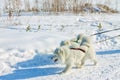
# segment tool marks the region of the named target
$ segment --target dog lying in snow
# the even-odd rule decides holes
[[[62,42],[60,47],[55,49],[54,53],[54,57],[52,58],[54,61],[55,62],[59,62],[64,64],[66,65],[65,69],[59,74],[63,74],[69,72],[69,71],[73,66],[74,65],[78,68],[79,68],[83,67],[86,60],[86,59],[90,59],[94,61],[94,65],[96,65],[97,61],[96,60],[96,54],[92,44],[90,40],[90,38],[86,37],[81,34],[77,36],[77,39],[73,39],[70,41],[65,41],[63,45],[63,42]],[[77,43],[78,45],[75,44],[75,45],[72,43]],[[84,42],[82,41],[85,40]],[[80,43],[80,47],[79,45]]]

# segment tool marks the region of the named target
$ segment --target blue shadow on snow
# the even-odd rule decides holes
[[[16,70],[11,74],[6,75],[2,76],[0,76],[0,80],[14,80],[23,79],[27,79],[37,77],[43,76],[54,75],[58,73],[56,72],[61,70],[61,68],[56,68],[58,67],[54,68],[56,67],[50,67],[48,68],[38,68],[24,69]]]
[[[51,59],[51,56],[53,55],[47,54],[38,54],[34,56],[33,59],[22,62],[17,63],[15,66],[12,66],[17,69],[13,71],[13,73],[6,75],[0,76],[0,80],[14,80],[23,79],[27,79],[36,77],[40,76],[38,77],[43,76],[54,75],[58,73],[58,72],[62,70],[62,68],[56,67],[52,67],[55,65],[54,64]],[[18,69],[19,67],[24,68],[22,69]],[[47,65],[49,66],[47,67],[43,67],[46,65]],[[49,65],[53,65],[51,68]],[[36,68],[39,67],[41,68]]]
[[[49,65],[54,65],[54,63],[50,60],[52,59],[50,59],[52,55],[44,54],[38,54],[34,56],[33,59],[26,61],[18,63],[14,66],[12,67],[14,67],[18,70],[13,71],[13,73],[6,75],[0,76],[0,80],[11,80],[22,79],[26,79],[43,76],[53,75],[58,74],[56,73],[62,69],[63,68],[53,67],[38,68],[31,68],[34,67]],[[120,50],[110,50],[108,51],[103,51],[97,52],[98,55],[111,54],[120,53]],[[29,69],[17,69],[17,67],[27,68]]]
[[[54,64],[52,60],[51,61],[51,56],[53,55],[50,54],[38,54],[34,56],[33,59],[32,59],[22,62],[17,63],[14,67],[20,67],[24,68],[33,67],[41,66],[50,65]]]
[[[107,50],[109,51],[104,51],[96,52],[96,54],[100,55],[109,54],[113,54],[120,53],[120,50]]]

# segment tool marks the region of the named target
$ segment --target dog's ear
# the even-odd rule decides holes
[[[60,47],[58,50],[58,53],[61,53]]]
[[[54,52],[56,54],[62,53],[60,52],[62,51],[61,48],[56,48]]]
[[[61,46],[65,45],[63,40],[62,42],[61,40],[60,46]]]
[[[62,48],[59,48],[59,53],[62,53],[63,52]]]
[[[59,52],[59,48],[56,48],[54,52],[54,54],[57,54]]]

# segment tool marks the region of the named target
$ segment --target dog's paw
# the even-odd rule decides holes
[[[61,72],[57,74],[61,75],[65,75],[67,73]]]
[[[84,67],[84,65],[80,66],[82,65],[76,66],[77,69],[80,69]]]
[[[64,72],[59,72],[61,73],[57,73],[60,75],[64,74]]]
[[[94,67],[98,67],[99,66],[98,62],[97,64],[93,64]]]
[[[67,75],[71,73],[69,72],[61,72],[57,74],[61,75]]]
[[[81,69],[83,67],[80,66],[78,67],[75,68],[77,69]]]

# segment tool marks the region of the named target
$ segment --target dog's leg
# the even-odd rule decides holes
[[[66,65],[65,69],[61,72],[59,73],[61,74],[65,74],[69,72],[71,70],[72,66],[71,64],[67,65]]]
[[[77,68],[82,68],[85,62],[85,58],[86,56],[85,55],[81,55],[78,60],[76,64],[75,63],[76,67]]]
[[[82,68],[84,66],[86,58],[86,56],[82,58],[84,59],[81,60],[81,66],[80,67]]]
[[[77,69],[78,67],[79,69],[83,67],[85,62],[85,55],[84,57],[80,57],[82,58],[78,61],[80,62],[75,64]]]
[[[76,68],[80,68],[79,69],[81,68],[81,64],[76,64]]]
[[[97,64],[97,60],[96,59],[92,59],[94,62],[95,67]]]
[[[95,55],[91,56],[90,55],[90,59],[94,62],[94,65],[97,65],[97,60]]]

